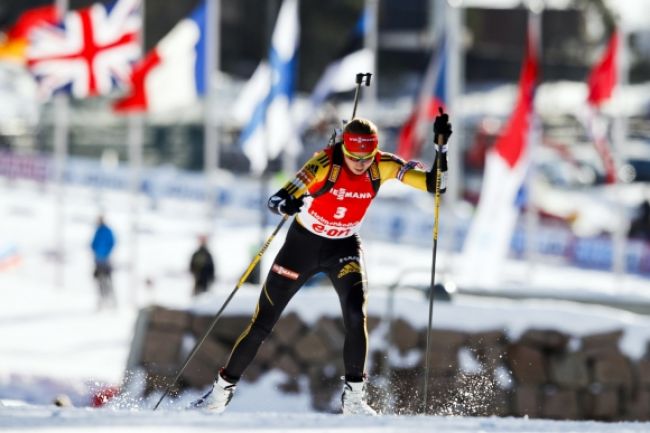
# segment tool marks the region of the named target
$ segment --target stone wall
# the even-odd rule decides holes
[[[577,338],[554,330],[529,329],[513,342],[500,330],[475,333],[436,329],[431,334],[429,360],[430,371],[427,412],[438,414],[520,416],[557,419],[650,420],[650,353],[638,360],[630,359],[619,350],[620,331]],[[298,378],[307,378],[313,409],[325,412],[337,412],[343,372],[342,353],[344,334],[341,320],[337,317],[322,317],[309,327],[294,312],[283,316],[243,377],[243,381],[254,382],[273,368],[285,372],[287,379],[280,387],[281,391],[291,393],[302,392]],[[426,329],[416,329],[402,319],[395,320],[391,327],[378,327],[379,318],[369,317],[368,326],[372,342],[369,353],[370,403],[386,413],[421,413],[423,374],[426,357]],[[155,307],[142,310],[128,368],[143,367],[147,373],[146,393],[165,387],[177,373],[189,353],[211,324],[213,317]],[[226,361],[232,346],[251,320],[249,316],[227,316],[221,318],[186,369],[172,393],[188,388],[203,389],[212,382],[217,371]],[[379,348],[376,341],[387,342]]]

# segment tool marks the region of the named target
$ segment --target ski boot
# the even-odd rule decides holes
[[[228,381],[222,377],[221,373],[219,373],[213,385],[212,389],[200,398],[190,404],[190,409],[204,409],[214,413],[222,413],[230,402],[236,388],[236,384]]]
[[[369,415],[376,416],[377,412],[367,404],[365,393],[365,382],[353,382],[345,381],[342,396],[342,411],[343,415]]]

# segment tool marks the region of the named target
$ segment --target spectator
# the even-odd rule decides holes
[[[632,219],[629,230],[628,235],[631,238],[640,239],[650,241],[650,202],[646,199],[639,207],[636,217]]]
[[[196,296],[202,293],[207,292],[209,287],[215,279],[215,267],[212,255],[211,254],[207,247],[207,236],[199,236],[199,248],[192,254],[190,262],[190,271],[194,278],[194,284],[193,295]]]
[[[110,258],[112,252],[115,245],[115,238],[111,229],[104,221],[104,217],[100,215],[97,221],[97,227],[92,240],[91,246],[94,256],[95,264],[94,277],[97,281],[99,294],[98,309],[102,309],[107,306],[116,307],[116,298],[113,290],[112,277],[112,268]]]

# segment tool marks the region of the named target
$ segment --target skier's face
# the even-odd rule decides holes
[[[350,156],[347,154],[344,155],[344,160],[349,170],[356,175],[360,175],[366,172],[370,167],[374,158],[374,152],[369,154],[350,154]]]

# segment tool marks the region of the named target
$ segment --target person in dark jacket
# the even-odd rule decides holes
[[[115,239],[112,229],[104,222],[104,217],[100,215],[97,221],[97,227],[92,239],[91,246],[94,256],[95,266],[93,275],[97,282],[99,294],[98,308],[101,309],[107,306],[116,306],[116,300],[113,288],[112,279],[112,268],[110,260],[111,254],[115,245]]]
[[[192,254],[190,262],[190,271],[194,278],[194,284],[193,295],[196,296],[202,293],[207,292],[209,287],[215,279],[215,267],[213,258],[207,247],[207,236],[199,236],[199,248]]]
[[[639,207],[635,218],[631,222],[628,234],[629,237],[635,239],[639,239],[647,241],[650,241],[650,202],[646,199]]]

